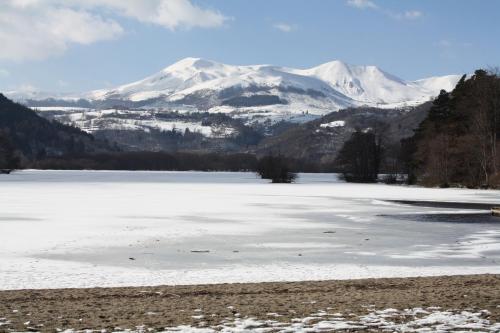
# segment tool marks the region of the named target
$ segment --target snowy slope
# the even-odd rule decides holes
[[[421,89],[413,84],[405,81],[385,72],[374,66],[352,66],[339,61],[333,61],[313,68],[296,72],[306,76],[315,77],[329,84],[332,88],[357,101],[371,104],[376,103],[384,104],[397,103],[427,99],[435,94],[432,90]]]
[[[213,112],[236,113],[240,115],[253,115],[258,114],[273,118],[303,114],[321,115],[344,108],[365,105],[386,108],[391,108],[418,105],[438,95],[440,89],[452,90],[460,78],[459,74],[440,77],[433,77],[415,81],[405,81],[374,66],[360,66],[347,64],[340,61],[333,61],[308,69],[298,69],[267,65],[234,66],[198,58],[186,58],[142,80],[110,89],[98,90],[79,95],[67,96],[53,96],[65,101],[81,98],[92,101],[97,109],[107,109],[118,105],[133,107],[191,111],[196,110]],[[32,92],[28,98],[41,100],[50,96],[43,94],[39,98]],[[6,93],[17,100],[22,100],[22,96],[16,92]]]
[[[156,99],[169,103],[190,104],[187,100],[203,101],[206,109],[221,106],[226,98],[241,96],[270,95],[276,96],[285,101],[291,111],[303,112],[309,109],[324,109],[330,111],[345,107],[364,105],[381,105],[394,106],[421,103],[437,95],[441,89],[451,90],[461,76],[455,75],[436,77],[410,82],[387,73],[374,66],[359,66],[349,65],[340,61],[334,61],[309,69],[295,69],[268,65],[236,66],[223,64],[198,58],[186,58],[145,79],[112,89],[94,91],[85,95],[89,99],[97,100],[118,99],[138,102]],[[232,108],[250,108],[255,106],[250,105]],[[279,103],[258,106],[275,105]],[[158,107],[158,100],[154,101]]]
[[[246,70],[235,66],[229,66],[201,59],[193,58],[186,58],[145,79],[108,90],[100,90],[89,93],[87,97],[91,99],[103,99],[114,96],[137,101],[157,97],[161,95],[170,95],[183,90],[190,88],[208,81],[212,81],[241,74]]]
[[[446,76],[436,77],[432,77],[415,81],[412,83],[423,89],[431,92],[435,95],[437,93],[442,89],[448,91],[453,90],[461,76],[455,75],[448,75]]]

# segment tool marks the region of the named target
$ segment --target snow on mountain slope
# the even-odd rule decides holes
[[[315,77],[329,84],[332,88],[353,99],[359,102],[368,103],[377,103],[384,104],[427,99],[433,92],[426,92],[418,90],[415,86],[381,70],[374,66],[358,66],[348,65],[339,61],[334,61],[310,69],[295,71],[305,76]]]
[[[100,90],[89,93],[88,97],[92,99],[103,99],[116,96],[136,101],[157,97],[163,95],[168,95],[189,88],[207,81],[211,81],[222,78],[228,78],[244,71],[244,67],[229,66],[197,58],[186,58],[168,67],[157,73],[142,80],[128,84],[109,90]]]
[[[289,109],[294,110],[300,106],[302,112],[309,108],[332,111],[344,107],[364,105],[389,106],[421,103],[437,95],[441,89],[451,90],[459,79],[458,74],[415,81],[405,81],[374,66],[359,66],[349,65],[340,61],[334,61],[308,69],[295,69],[268,65],[236,66],[223,64],[198,58],[186,58],[143,80],[108,90],[95,91],[87,95],[88,98],[100,100],[113,99],[136,101],[145,101],[151,99],[160,99],[166,102],[185,104],[193,103],[193,100],[206,102],[204,108],[209,109],[223,105],[226,99],[237,97],[251,97],[257,95],[277,96],[286,103],[273,104],[288,104]],[[239,109],[265,105],[240,105],[232,107]]]
[[[58,99],[71,101],[78,100],[78,97],[73,94],[57,93],[44,91],[40,91],[33,89],[25,89],[21,90],[16,90],[1,92],[7,97],[15,101],[20,101],[33,100],[37,101],[51,99]]]
[[[104,100],[108,98],[115,98],[136,101],[142,101],[162,97],[167,101],[176,102],[192,95],[204,92],[219,98],[227,90],[236,90],[233,95],[244,95],[249,96],[248,92],[271,94],[283,96],[299,92],[305,92],[313,90],[326,97],[334,98],[328,104],[334,103],[338,107],[350,105],[349,98],[337,92],[324,82],[314,77],[299,75],[278,67],[265,65],[245,66],[233,66],[196,58],[186,58],[143,80],[108,90],[101,90],[90,93],[87,97],[91,99]],[[282,92],[276,91],[276,89],[285,90],[292,87],[294,91]]]
[[[421,104],[438,95],[441,89],[452,90],[461,76],[455,75],[435,77],[414,81],[405,81],[374,66],[362,66],[350,65],[337,60],[308,69],[298,69],[267,65],[234,66],[198,58],[186,58],[142,80],[111,89],[97,90],[72,98],[82,97],[93,102],[97,108],[108,108],[122,104],[128,107],[153,108],[157,109],[194,110],[246,114],[264,113],[268,115],[299,114],[305,113],[321,115],[344,108],[364,105],[387,108]]]
[[[459,75],[449,75],[445,76],[437,77],[432,77],[424,79],[419,80],[412,82],[414,84],[425,90],[429,91],[436,95],[438,94],[440,90],[444,90],[449,91],[453,90],[459,80],[461,76]]]

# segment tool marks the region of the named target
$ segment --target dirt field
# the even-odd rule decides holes
[[[467,311],[487,310],[486,319],[493,323],[500,322],[500,275],[476,275],[470,276],[436,277],[393,279],[376,279],[341,281],[242,284],[119,288],[0,291],[0,332],[33,331],[53,332],[57,330],[74,329],[132,329],[141,326],[155,330],[184,325],[209,327],[218,325],[225,320],[250,317],[265,320],[271,316],[277,322],[291,322],[293,318],[304,318],[320,311],[340,313],[349,318],[368,314],[372,310],[440,307],[444,310]],[[357,332],[365,330],[353,329]]]

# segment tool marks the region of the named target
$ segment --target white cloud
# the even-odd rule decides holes
[[[413,11],[407,11],[404,13],[404,17],[408,19],[417,19],[421,17],[423,15],[421,11],[415,10],[411,10]]]
[[[201,8],[193,4],[188,0],[0,0],[0,60],[38,60],[63,53],[73,44],[81,44],[86,45],[119,37],[124,31],[123,27],[112,17],[121,16],[130,18],[143,23],[158,25],[171,30],[182,28],[208,28],[221,26],[229,19],[217,11]]]
[[[394,12],[390,10],[378,6],[375,2],[368,0],[347,0],[347,5],[360,9],[370,9],[375,10],[387,16],[400,20],[413,20],[418,19],[423,16],[422,12],[418,10],[410,10],[403,12]]]
[[[291,32],[295,30],[295,26],[289,24],[283,23],[277,23],[273,25],[274,28],[286,33]]]
[[[348,0],[347,2],[350,6],[362,9],[363,9],[369,8],[374,9],[379,7],[373,2],[369,0]]]
[[[90,44],[94,42],[111,39],[121,34],[123,30],[119,24],[114,21],[94,15],[86,11],[42,5],[35,0],[9,0],[0,4],[0,44],[2,48],[0,55],[0,59],[21,61],[26,60],[41,59],[62,53],[73,43],[82,44]]]
[[[159,25],[172,30],[179,28],[192,28],[196,27],[205,28],[209,28],[218,27],[222,25],[229,19],[216,10],[208,9],[204,9],[192,4],[190,0],[67,0],[63,3],[67,3],[90,8],[95,7],[100,7],[109,9],[116,12],[117,14],[135,19],[141,22]]]
[[[400,13],[396,13],[388,12],[388,14],[396,19],[398,19],[403,20],[401,19],[413,20],[421,18],[423,14],[421,11],[415,10],[410,10],[412,11],[407,11]]]
[[[6,77],[10,76],[10,72],[4,69],[1,69],[0,67],[0,78],[2,77]]]

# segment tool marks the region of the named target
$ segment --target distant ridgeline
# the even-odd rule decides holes
[[[13,102],[0,93],[0,168],[10,168],[29,164],[30,161],[42,159],[51,156],[59,156],[78,153],[83,153],[105,151],[111,150],[111,148],[105,141],[97,141],[90,135],[76,128],[56,122],[50,121],[39,116],[32,110],[22,105]],[[6,159],[7,154],[9,156],[15,155],[14,159],[10,158]]]
[[[252,171],[256,169],[257,157],[252,153],[234,153],[198,151],[185,152],[139,151],[123,151],[114,143],[112,144],[105,140],[96,139],[92,135],[74,127],[40,117],[37,113],[24,106],[13,102],[0,94],[0,170],[6,170],[22,168],[57,169],[152,170],[197,170],[236,171],[245,170]],[[290,159],[290,164],[302,171],[317,171],[314,167],[297,160]]]
[[[496,187],[500,187],[500,77],[498,72],[490,72],[479,70],[470,78],[463,77],[451,93],[442,92],[435,100],[426,118],[417,129],[414,136],[402,143],[411,154],[408,163],[410,178],[426,185],[439,186]]]

